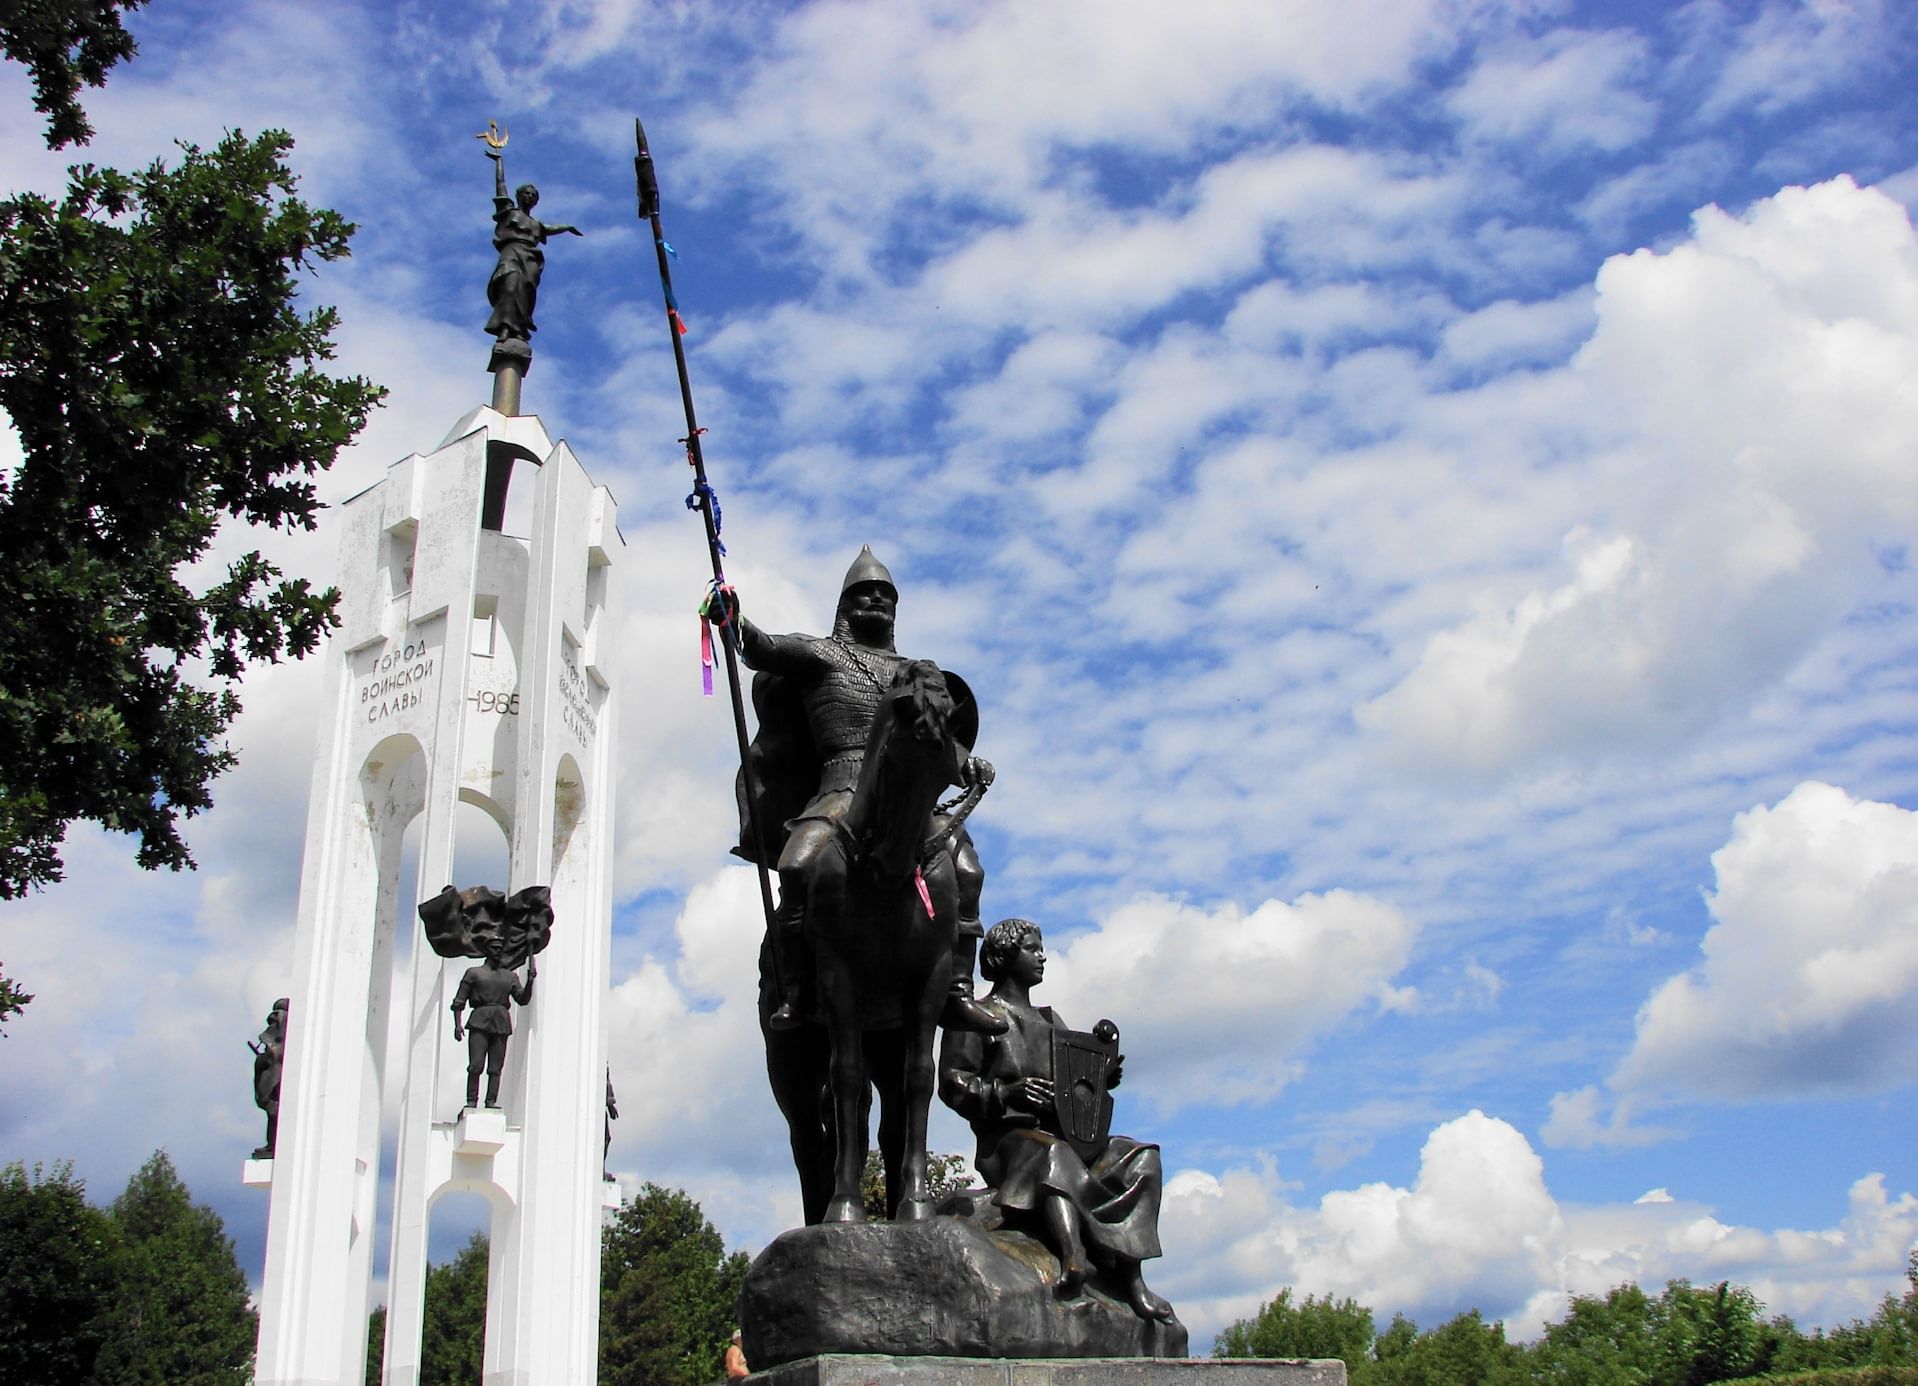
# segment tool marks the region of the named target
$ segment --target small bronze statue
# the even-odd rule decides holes
[[[252,1152],[252,1159],[273,1159],[275,1154],[287,1020],[290,1000],[283,997],[274,1002],[257,1042],[246,1041],[254,1054],[253,1077],[255,1102],[266,1115],[266,1141]]]
[[[994,1201],[1010,1226],[1029,1231],[1055,1251],[1062,1270],[1055,1290],[1063,1299],[1076,1297],[1094,1270],[1102,1272],[1140,1318],[1174,1321],[1172,1306],[1145,1285],[1140,1263],[1162,1254],[1156,1225],[1164,1185],[1159,1147],[1110,1133],[1111,1091],[1124,1074],[1116,1026],[1104,1020],[1089,1034],[1070,1031],[1049,1007],[1034,1007],[1029,993],[1043,978],[1046,959],[1040,927],[1020,918],[996,923],[986,936],[980,960],[982,975],[996,985],[981,1003],[1007,1023],[999,1036],[948,1030],[941,1050],[939,1088],[942,1099],[969,1121],[978,1140],[976,1167],[995,1191]]]
[[[616,1094],[608,1068],[606,1075],[604,1138],[602,1162],[602,1178],[607,1182],[613,1182],[614,1177],[606,1166],[610,1155],[611,1131],[611,1123],[619,1118]]]
[[[485,963],[469,968],[461,979],[452,1004],[454,1040],[468,1042],[466,1108],[479,1106],[479,1079],[482,1069],[488,1077],[485,1107],[497,1108],[501,1073],[512,1027],[509,1003],[530,1004],[537,970],[532,958],[549,944],[553,920],[548,886],[527,887],[509,897],[483,886],[460,891],[449,884],[436,896],[418,906],[429,944],[441,957],[484,957]],[[523,962],[528,970],[523,983],[516,970]],[[462,1020],[468,1004],[474,1008],[470,1019]]]
[[[492,310],[485,330],[501,342],[511,339],[528,342],[535,329],[533,315],[544,263],[541,247],[548,238],[560,234],[584,235],[575,225],[542,223],[532,215],[540,195],[532,183],[522,183],[509,199],[503,171],[503,151],[508,139],[494,123],[478,137],[486,143],[486,156],[495,163],[494,245],[499,257],[486,289]]]
[[[506,966],[497,948],[482,965],[471,966],[463,976],[451,1005],[455,1043],[464,1038],[468,1044],[467,1084],[464,1107],[479,1106],[479,1078],[483,1067],[487,1078],[485,1108],[496,1109],[505,1054],[512,1029],[509,1000],[524,1006],[531,1002],[537,971],[535,960],[528,958],[523,983],[516,970]],[[470,1001],[474,1011],[462,1030],[462,1014]]]

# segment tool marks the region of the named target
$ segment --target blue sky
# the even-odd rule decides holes
[[[229,127],[291,129],[304,193],[362,223],[354,255],[308,285],[342,312],[341,363],[391,386],[389,405],[323,484],[340,500],[484,401],[491,175],[472,133],[500,120],[509,179],[538,181],[543,215],[586,230],[551,247],[526,402],[618,497],[623,532],[622,763],[611,1051],[622,1100],[615,1170],[691,1189],[733,1243],[754,1250],[797,1214],[749,1012],[757,911],[751,876],[729,861],[731,736],[723,701],[700,698],[694,617],[705,561],[677,442],[682,423],[650,250],[632,207],[630,118],[643,117],[657,158],[693,377],[737,584],[768,629],[824,630],[844,566],[870,542],[900,580],[900,647],[967,676],[1000,779],[974,821],[989,877],[985,913],[1039,919],[1054,955],[1046,997],[1070,1020],[1117,1019],[1131,1055],[1117,1123],[1163,1145],[1171,1178],[1156,1282],[1203,1340],[1289,1283],[1432,1322],[1474,1305],[1528,1336],[1575,1294],[1630,1280],[1734,1278],[1807,1324],[1869,1313],[1918,1237],[1918,755],[1918,644],[1908,551],[1918,513],[1918,128],[1912,11],[1870,2],[832,5],[156,3],[134,20],[142,54],[91,101],[97,161],[133,165]],[[287,984],[318,668],[256,670],[218,809],[193,826],[197,875],[144,877],[120,841],[76,831],[65,884],[0,912],[0,958],[40,996],[3,1045],[0,1158],[70,1158],[104,1197],[158,1144],[226,1218],[257,1277],[265,1207],[236,1177],[258,1134],[243,1043]],[[18,71],[0,71],[0,187],[56,187]],[[292,570],[331,578],[333,534],[273,541]],[[449,1205],[435,1237],[450,1252],[471,1214]],[[934,1144],[971,1148],[948,1115]]]

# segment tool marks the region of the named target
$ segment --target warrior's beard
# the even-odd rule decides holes
[[[855,629],[847,608],[843,606],[836,613],[833,633],[835,637],[850,640],[868,648],[895,651],[894,638],[895,620],[891,617],[865,616]]]

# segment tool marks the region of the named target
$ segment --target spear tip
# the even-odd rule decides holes
[[[656,175],[643,128],[639,118],[635,116],[634,120],[636,145],[635,167],[638,214],[642,219],[648,219],[656,215],[659,207],[659,193]]]

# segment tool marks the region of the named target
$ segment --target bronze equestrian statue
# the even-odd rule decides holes
[[[760,672],[752,689],[761,727],[751,749],[760,795],[758,818],[778,867],[782,900],[762,950],[761,1010],[771,1083],[789,1126],[809,1222],[859,1219],[858,1175],[866,1150],[867,1077],[881,1092],[880,1144],[887,1163],[889,1212],[906,1220],[927,1216],[924,1128],[934,1076],[932,1032],[937,1023],[992,1031],[1002,1025],[971,998],[981,871],[963,827],[941,834],[933,817],[942,790],[965,784],[973,803],[991,777],[991,766],[969,754],[977,729],[977,708],[961,679],[898,655],[892,638],[898,593],[890,574],[866,547],[846,574],[831,636],[767,635],[730,607],[743,662]],[[751,858],[750,828],[737,854]]]

